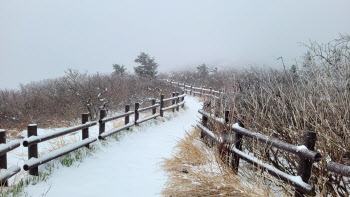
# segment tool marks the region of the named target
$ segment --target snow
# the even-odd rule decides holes
[[[304,150],[308,150],[308,148],[304,145],[299,146],[297,147],[297,151],[295,152],[298,152]]]
[[[42,196],[42,193],[52,197],[59,196],[123,196],[159,196],[167,178],[166,173],[162,171],[159,165],[163,158],[171,157],[172,150],[179,138],[183,138],[187,132],[196,124],[198,115],[197,111],[201,108],[201,104],[193,97],[187,97],[187,110],[182,110],[175,112],[179,115],[156,125],[156,121],[150,121],[145,123],[140,127],[134,127],[132,132],[125,133],[125,136],[117,142],[111,140],[107,147],[103,147],[91,157],[86,158],[82,163],[68,167],[62,167],[53,171],[49,179],[45,182],[40,182],[25,188],[25,192],[27,196]],[[170,113],[164,113],[165,117],[174,116]]]

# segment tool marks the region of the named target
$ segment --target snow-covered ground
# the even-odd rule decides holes
[[[159,196],[167,178],[165,172],[162,171],[159,164],[163,158],[171,157],[172,150],[178,139],[183,137],[196,123],[198,115],[197,111],[201,108],[201,104],[194,98],[190,97],[186,97],[186,102],[187,110],[180,110],[179,114],[171,119],[157,124],[143,123],[141,127],[137,127],[118,141],[110,141],[107,146],[103,146],[91,157],[86,158],[82,163],[68,167],[62,167],[54,170],[48,180],[40,182],[35,185],[30,185],[24,189],[26,196],[108,196]]]

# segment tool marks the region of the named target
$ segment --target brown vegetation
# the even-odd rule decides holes
[[[95,120],[98,116],[99,110],[103,108],[110,112],[114,112],[119,110],[123,110],[125,104],[130,104],[132,108],[134,102],[140,102],[141,106],[143,102],[150,100],[150,98],[158,98],[162,91],[172,89],[159,80],[138,77],[131,75],[126,75],[122,76],[114,73],[108,74],[100,74],[98,73],[90,75],[86,73],[80,73],[74,70],[68,70],[65,76],[60,78],[35,82],[25,85],[21,85],[19,90],[0,90],[0,128],[10,130],[17,131],[23,129],[30,123],[37,123],[41,128],[52,127],[69,126],[84,113],[88,112],[91,120]],[[18,132],[10,132],[9,135],[14,135]]]
[[[307,52],[302,60],[298,61],[288,70],[285,66],[283,70],[264,68],[253,68],[242,71],[227,71],[210,76],[198,86],[218,86],[222,83],[226,91],[225,99],[229,104],[234,120],[241,120],[246,128],[263,133],[293,144],[301,144],[301,135],[303,130],[309,130],[317,133],[316,150],[324,156],[322,161],[313,166],[313,174],[310,180],[311,184],[315,185],[318,195],[350,196],[350,185],[349,178],[327,172],[326,167],[327,159],[350,166],[350,145],[349,141],[350,131],[350,46],[350,36],[339,36],[341,37],[327,44],[321,45],[313,42],[306,46]],[[248,141],[243,144],[249,144],[245,148],[254,153],[257,157],[261,158],[282,170],[295,175],[298,158],[267,147],[254,141]],[[187,83],[192,84],[188,73],[173,74],[174,79],[179,80],[184,79]],[[211,84],[213,80],[215,78],[215,83]],[[192,83],[198,83],[199,79]]]

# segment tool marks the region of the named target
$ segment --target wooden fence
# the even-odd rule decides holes
[[[242,159],[253,165],[264,169],[273,176],[295,187],[295,196],[303,196],[304,194],[315,195],[315,190],[308,182],[312,172],[311,170],[313,163],[321,161],[322,157],[320,153],[314,151],[316,140],[316,132],[304,131],[302,138],[302,145],[298,146],[284,142],[262,134],[245,129],[241,122],[239,121],[233,124],[229,123],[230,111],[225,110],[224,117],[217,117],[220,113],[215,115],[211,112],[200,110],[197,112],[202,115],[201,123],[196,126],[201,130],[201,137],[206,143],[211,145],[215,144],[218,148],[220,155],[224,162],[232,168],[234,172],[238,173],[239,160]],[[271,165],[265,163],[252,155],[242,151],[242,141],[243,137],[258,141],[265,144],[269,147],[273,147],[279,150],[294,154],[299,157],[299,163],[297,171],[298,176],[294,176],[280,170]],[[191,95],[205,97],[209,99],[223,99],[224,91],[222,90],[213,90],[212,88],[206,89],[202,87],[201,88],[190,85],[177,82],[167,81],[177,87],[182,89]],[[327,171],[346,177],[350,177],[350,166],[330,161],[327,161]],[[220,136],[215,135],[214,133],[220,133]],[[209,125],[220,125],[215,127]],[[207,124],[211,121],[213,124]]]
[[[0,179],[1,185],[6,186],[8,185],[7,180],[14,175],[20,171],[20,167],[16,166],[12,166],[9,168],[7,168],[7,152],[8,152],[15,149],[20,146],[20,142],[16,140],[8,143],[6,143],[6,131],[2,129],[0,131],[0,161],[1,175]]]
[[[155,118],[159,116],[163,117],[165,111],[172,109],[174,113],[175,109],[179,112],[179,107],[184,107],[186,94],[182,91],[181,95],[177,92],[172,94],[172,97],[168,98],[164,98],[164,95],[161,95],[160,100],[152,99],[151,102],[151,106],[140,108],[140,103],[135,103],[134,110],[131,111],[129,105],[125,105],[125,113],[110,117],[106,117],[106,110],[100,110],[100,117],[99,121],[88,121],[88,114],[82,114],[82,124],[80,125],[63,130],[42,135],[37,135],[37,124],[32,124],[28,125],[27,133],[27,137],[23,140],[22,144],[24,147],[28,147],[28,161],[23,165],[23,169],[29,172],[30,175],[39,176],[38,166],[83,147],[89,148],[90,144],[99,140],[103,140],[107,137],[129,128],[133,126],[137,126],[142,123]],[[8,186],[7,180],[20,171],[20,167],[14,166],[7,168],[7,160],[6,153],[20,146],[20,141],[16,140],[6,143],[6,130],[0,130],[0,166],[1,170],[0,175],[1,186]],[[79,131],[81,130],[82,134],[82,140],[78,142],[71,144],[38,157],[38,144],[55,138]],[[124,117],[124,125],[109,131],[105,132],[105,123],[119,119]],[[98,124],[99,124],[99,133],[98,137],[89,137],[89,128]],[[141,120],[138,113],[150,110],[152,111],[152,115]],[[130,123],[130,116],[134,114],[134,121]],[[167,101],[172,101],[172,105],[167,106]],[[159,106],[159,113],[157,113],[157,109]]]

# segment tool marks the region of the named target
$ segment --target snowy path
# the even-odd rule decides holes
[[[159,196],[167,178],[165,173],[161,169],[159,165],[163,158],[171,156],[172,150],[178,139],[183,137],[186,131],[189,131],[196,122],[198,115],[197,111],[202,105],[194,98],[190,97],[186,97],[186,105],[188,109],[185,111],[180,111],[178,116],[174,117],[170,120],[151,126],[144,126],[125,136],[119,142],[111,141],[107,147],[104,147],[92,156],[88,158],[83,162],[71,167],[63,167],[54,171],[47,181],[26,187],[25,190],[28,196],[55,196],[59,197],[66,196],[83,196],[81,197],[93,196]]]

